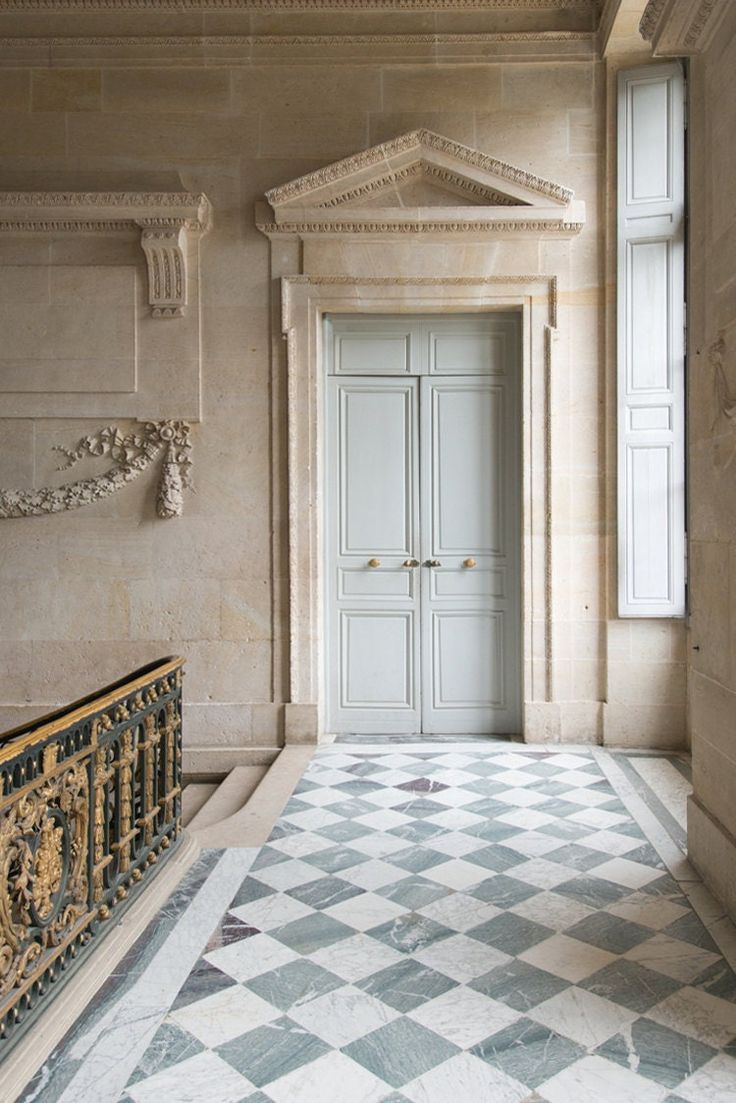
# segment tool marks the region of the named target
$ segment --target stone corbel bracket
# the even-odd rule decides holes
[[[148,269],[148,300],[154,318],[173,318],[183,315],[187,302],[187,262],[190,238],[203,236],[211,226],[212,208],[206,195],[186,192],[147,193],[139,192],[0,192],[0,232],[23,233],[99,233],[138,230]]]

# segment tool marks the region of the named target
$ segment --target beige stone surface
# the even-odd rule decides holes
[[[117,341],[102,297],[125,264],[137,271],[136,384],[125,416],[203,418],[194,428],[194,486],[177,521],[153,521],[156,478],[149,472],[114,497],[79,512],[0,523],[0,720],[28,717],[164,653],[186,654],[184,754],[190,770],[223,774],[250,756],[266,762],[284,742],[314,741],[320,728],[316,701],[292,699],[289,683],[289,608],[305,594],[304,578],[289,579],[286,376],[277,279],[282,275],[415,278],[556,275],[559,333],[551,382],[553,483],[550,656],[544,618],[544,472],[539,440],[528,471],[528,581],[538,603],[525,628],[527,738],[672,746],[684,741],[682,626],[617,621],[610,537],[614,533],[612,351],[605,342],[613,312],[605,313],[605,204],[600,193],[612,111],[600,61],[555,62],[571,43],[522,45],[531,61],[497,60],[490,44],[425,42],[374,45],[267,43],[231,46],[55,46],[24,62],[22,46],[12,50],[13,67],[0,69],[0,176],[12,176],[14,187],[178,188],[207,193],[215,211],[212,231],[197,245],[199,302],[185,319],[157,321],[147,315],[142,254],[133,234],[8,235],[0,243],[0,301],[14,313],[20,343],[42,341],[41,315],[66,279],[70,336],[109,356]],[[421,126],[572,188],[588,209],[585,230],[570,243],[525,238],[452,241],[314,239],[270,245],[254,225],[254,205],[267,189]],[[472,13],[218,13],[84,12],[43,15],[43,33],[60,35],[351,34],[517,32],[542,25],[562,30],[589,27],[587,13],[497,11]],[[110,421],[103,401],[68,391],[59,333],[53,337],[55,389],[44,406],[34,394],[12,419],[0,403],[0,486],[57,485],[71,476],[58,472],[54,444],[70,445]],[[543,337],[536,338],[525,408],[537,427],[545,423]],[[0,12],[0,34],[39,34],[39,18]],[[709,415],[697,422],[704,464],[714,455]],[[549,309],[542,292],[527,305],[541,333]],[[450,284],[433,309],[469,309]],[[113,365],[103,380],[111,388],[131,385],[120,365]],[[716,544],[714,508],[693,502]],[[720,234],[731,232],[721,198],[713,222]],[[390,309],[410,309],[413,291],[405,288]],[[85,460],[79,474],[98,473],[106,461]],[[722,462],[717,485],[727,495],[730,475]],[[719,318],[726,316],[728,292],[717,292]],[[3,265],[18,267],[3,281]],[[40,307],[21,316],[23,303]]]

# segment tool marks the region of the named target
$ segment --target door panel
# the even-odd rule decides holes
[[[327,686],[330,703],[330,729],[360,733],[412,733],[421,731],[418,678],[419,654],[419,600],[418,569],[404,566],[406,559],[418,558],[419,506],[418,448],[418,379],[337,377],[328,380],[327,524],[328,560],[328,595]]]
[[[509,733],[519,730],[518,700],[518,581],[519,575],[517,494],[506,489],[517,487],[516,431],[517,427],[515,385],[509,378],[469,376],[465,377],[428,377],[421,380],[421,425],[422,599],[422,699],[423,731],[429,733]]]
[[[511,733],[520,732],[520,548],[518,442],[518,317],[333,319],[328,328],[330,376],[327,389],[328,448],[326,457],[327,663],[328,726],[331,731],[365,733]]]

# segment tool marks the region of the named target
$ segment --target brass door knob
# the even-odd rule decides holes
[[[414,568],[419,566],[419,561],[413,558],[409,558],[404,561],[402,565],[407,568]]]
[[[368,560],[368,566],[371,568],[377,568],[381,566],[381,560],[375,557]]]
[[[468,557],[463,562],[463,567],[470,569],[475,568],[477,564],[476,558]]]
[[[427,566],[432,567],[441,567],[441,561],[437,559],[429,559],[426,564]]]

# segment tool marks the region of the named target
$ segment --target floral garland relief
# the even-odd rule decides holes
[[[164,519],[180,516],[183,511],[183,491],[191,488],[192,449],[189,424],[184,421],[145,422],[142,427],[126,435],[115,426],[107,426],[95,434],[84,437],[72,451],[57,445],[54,449],[66,456],[66,462],[57,469],[66,471],[86,456],[97,457],[110,456],[114,465],[99,476],[79,480],[59,486],[25,490],[0,489],[0,518],[15,518],[56,513],[88,505],[108,497],[136,478],[163,454],[157,494],[156,510],[159,517]]]

